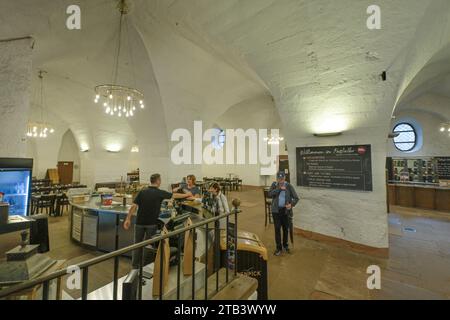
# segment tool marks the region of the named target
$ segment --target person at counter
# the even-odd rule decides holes
[[[177,194],[181,195],[180,199],[182,199],[193,200],[197,198],[201,198],[201,190],[196,185],[196,179],[195,175],[188,175],[187,178],[187,182],[186,184],[182,183],[179,187],[173,189],[172,191]]]
[[[292,210],[298,202],[299,200],[298,196],[293,186],[286,181],[285,172],[281,171],[277,174],[277,181],[272,184],[269,192],[269,196],[272,197],[272,207],[271,209],[274,222],[276,246],[275,256],[279,256],[282,252],[283,248],[288,253],[290,252],[288,242],[288,233],[292,226]],[[283,241],[281,241],[281,228],[283,232]]]
[[[227,198],[226,197],[221,191],[221,189],[220,185],[216,182],[215,182],[210,186],[209,191],[210,193],[217,202],[217,207],[216,214],[219,215],[230,213],[230,211]],[[219,228],[221,229],[225,229],[226,227],[226,218],[224,218],[219,220]]]
[[[134,243],[139,243],[149,239],[156,234],[158,219],[160,214],[162,202],[167,199],[180,199],[183,195],[179,194],[175,194],[159,189],[161,184],[161,178],[160,174],[153,174],[150,179],[151,186],[139,192],[134,201],[134,203],[131,207],[125,220],[123,226],[126,231],[131,227],[131,217],[137,212],[136,222],[134,236]],[[133,269],[138,269],[140,265],[142,250],[137,250],[133,251],[132,258],[132,265]],[[144,255],[144,262],[146,257]]]

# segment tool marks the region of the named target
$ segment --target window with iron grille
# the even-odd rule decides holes
[[[397,149],[403,152],[407,152],[411,151],[416,147],[417,141],[417,134],[415,128],[411,124],[407,123],[398,123],[394,128],[393,132],[398,134],[398,136],[394,138],[394,144]]]

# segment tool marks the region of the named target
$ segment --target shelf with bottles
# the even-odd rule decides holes
[[[392,175],[395,181],[405,181],[427,183],[434,184],[439,182],[437,174],[437,163],[436,159],[432,158],[412,158],[408,159],[392,159]]]

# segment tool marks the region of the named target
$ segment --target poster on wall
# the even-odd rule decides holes
[[[437,162],[437,172],[439,180],[450,180],[450,157],[438,157],[440,158],[436,158]]]
[[[297,185],[304,187],[322,188],[348,190],[363,191],[373,191],[372,180],[371,151],[371,145],[348,145],[344,146],[312,147],[300,147],[296,149],[297,172]]]

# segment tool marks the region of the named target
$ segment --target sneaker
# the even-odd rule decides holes
[[[274,253],[275,256],[280,256],[282,252],[281,250],[276,250]]]
[[[287,247],[285,247],[284,250],[286,253],[290,254],[291,252],[289,248]]]

